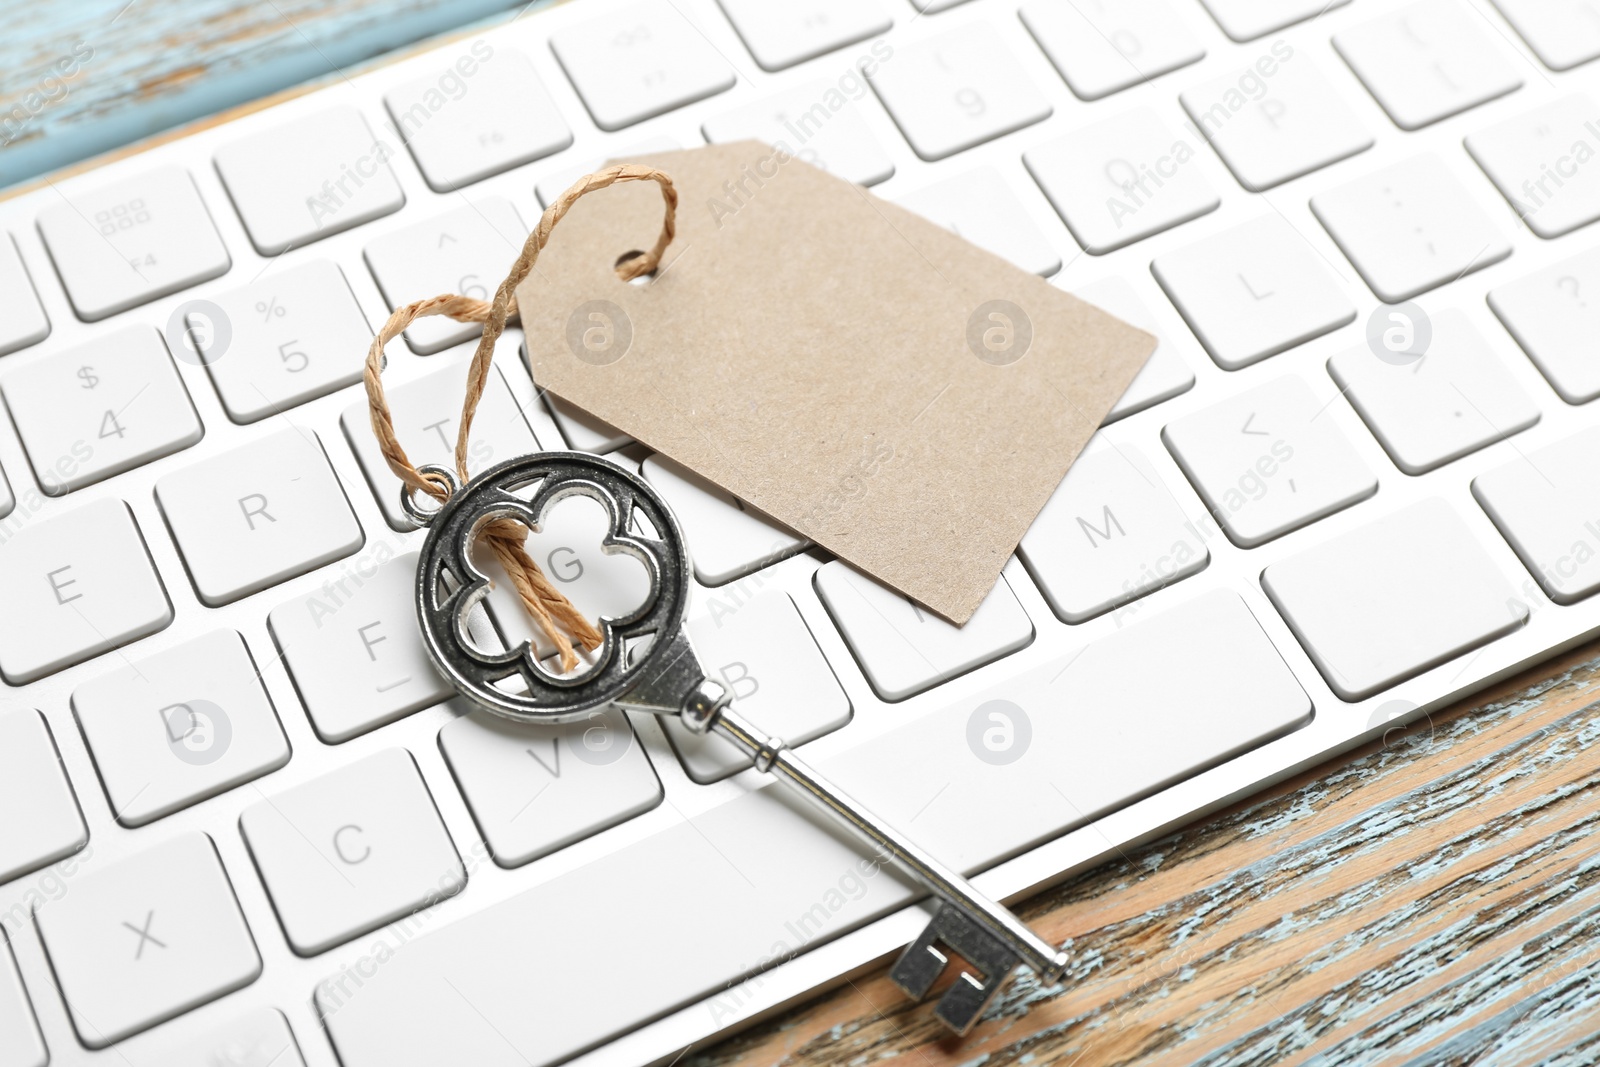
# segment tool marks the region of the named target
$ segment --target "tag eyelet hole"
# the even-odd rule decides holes
[[[647,254],[638,248],[625,253],[618,257],[614,264],[614,268],[618,273],[620,278],[628,284],[639,286],[647,285],[655,278],[657,271],[653,270],[643,273],[631,278],[624,277],[622,273],[626,264],[643,257]]]

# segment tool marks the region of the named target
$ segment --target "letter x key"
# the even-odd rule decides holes
[[[947,966],[949,949],[969,964],[936,1005],[936,1017],[960,1034],[972,1026],[1019,965],[1026,965],[1048,984],[1062,977],[1068,956],[1032,932],[1004,907],[980,895],[969,883],[825,780],[776,738],[768,736],[733,710],[731,690],[706,676],[682,628],[691,570],[684,540],[666,502],[638,475],[603,458],[581,453],[542,453],[506,461],[457,488],[449,469],[422,467],[453,487],[447,501],[435,511],[422,511],[408,494],[401,504],[414,521],[428,528],[417,574],[418,611],[424,643],[441,674],[479,708],[518,722],[552,724],[576,721],[607,705],[679,718],[690,731],[721,736],[751,758],[759,771],[771,774],[828,813],[879,854],[892,860],[938,899],[933,921],[892,967],[891,978],[910,995],[921,1000]],[[537,530],[547,510],[571,494],[592,497],[607,510],[611,522],[602,550],[629,554],[645,564],[652,584],[643,604],[629,615],[599,621],[607,640],[589,662],[570,675],[553,673],[527,641],[511,650],[486,650],[472,644],[466,618],[488,593],[488,581],[470,562],[477,534],[490,520],[509,518]]]
[[[139,939],[134,959],[141,960],[146,941],[160,948],[167,948],[166,944],[152,935],[150,929],[153,923],[154,913],[152,909],[147,914],[142,929],[124,920],[121,925],[138,935]]]

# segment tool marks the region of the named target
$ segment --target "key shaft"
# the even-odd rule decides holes
[[[816,772],[779,739],[768,737],[726,705],[707,724],[707,730],[730,741],[753,759],[757,768],[778,778],[833,817],[881,855],[889,858],[947,905],[954,906],[1036,972],[1045,983],[1059,979],[1068,961],[1067,955],[1036,935],[1006,908],[979,893],[963,876],[948,868]]]

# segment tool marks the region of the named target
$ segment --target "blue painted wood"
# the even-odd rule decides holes
[[[1590,644],[1453,709],[1433,714],[1375,743],[1175,834],[1125,853],[1022,906],[1021,915],[1041,934],[1067,946],[1074,962],[1062,984],[1045,987],[1022,975],[965,1040],[952,1040],[931,1016],[932,1001],[912,1004],[881,974],[854,978],[835,993],[711,1049],[687,1051],[679,1067],[853,1067],[890,1061],[920,1067],[1189,1067],[1367,1067],[1374,1064],[1545,1067],[1600,1063],[1600,807],[1600,644]]]
[[[0,143],[0,187],[12,185],[300,84],[335,81],[387,52],[476,22],[508,19],[530,5],[526,0],[137,0],[0,0]]]

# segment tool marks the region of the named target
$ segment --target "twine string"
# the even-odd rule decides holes
[[[470,480],[467,461],[471,425],[491,371],[494,348],[510,317],[517,314],[515,290],[533,269],[555,227],[581,197],[625,181],[656,181],[664,202],[662,230],[651,250],[618,262],[615,273],[625,282],[654,272],[675,234],[676,190],[669,176],[653,167],[632,164],[611,167],[580,179],[547,208],[489,302],[452,293],[420,300],[395,309],[373,340],[366,357],[364,379],[372,428],[387,466],[411,493],[422,492],[442,504],[451,492],[444,479],[418,470],[411,462],[397,436],[381,379],[385,346],[418,319],[440,314],[457,321],[483,323],[482,335],[469,367],[454,457],[456,471],[463,485]],[[528,529],[515,519],[498,519],[485,526],[482,536],[513,583],[521,601],[538,628],[556,648],[563,670],[571,670],[577,663],[574,640],[591,652],[603,644],[603,635],[549,579],[524,548]]]

